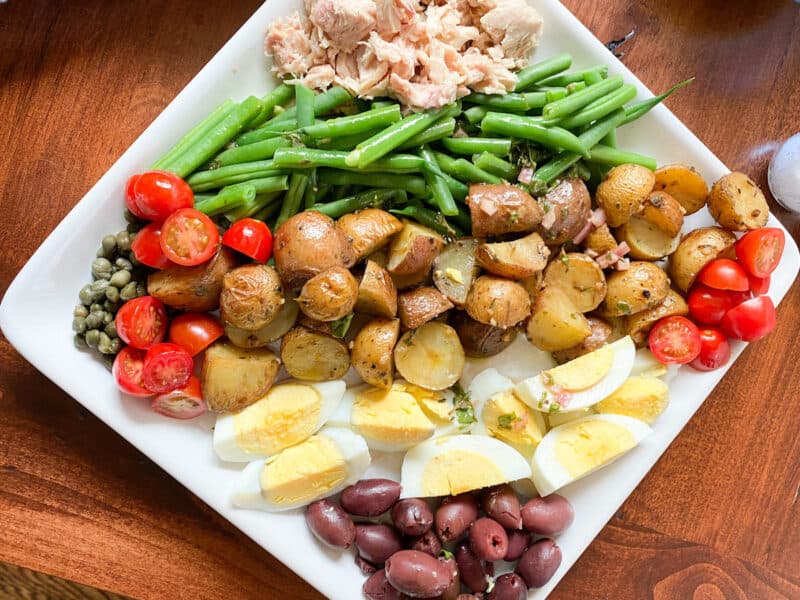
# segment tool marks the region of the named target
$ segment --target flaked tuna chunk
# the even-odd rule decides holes
[[[309,14],[310,21],[322,30],[335,46],[340,50],[346,52],[352,51],[360,41],[364,40],[376,26],[376,6],[374,0],[316,0],[311,7]]]
[[[372,51],[375,57],[378,61],[386,64],[395,74],[404,79],[411,79],[415,73],[415,69],[417,61],[417,49],[400,36],[390,42],[385,40],[374,31],[365,43]]]
[[[314,89],[325,90],[334,82],[335,76],[334,69],[328,64],[313,66],[303,78],[303,83],[308,87]]]
[[[297,12],[287,18],[276,22],[270,27],[265,42],[265,49],[266,53],[273,56],[274,62],[273,70],[280,75],[289,74],[305,74],[311,66],[312,52],[309,36],[305,29],[305,23]]]
[[[377,56],[372,46],[366,43],[362,43],[358,48],[356,52],[358,70],[359,76],[358,89],[353,91],[357,94],[364,97],[371,98],[377,96],[385,96],[388,92],[388,82],[390,66],[386,61]]]
[[[495,7],[490,10],[480,18],[480,24],[495,43],[500,45],[505,56],[516,61],[527,61],[530,53],[537,47],[542,28],[542,20],[538,12],[524,0],[498,0]]]
[[[410,82],[392,73],[389,82],[389,87],[392,94],[405,105],[420,108],[437,108],[452,103],[456,100],[457,86],[449,83]]]
[[[516,84],[516,77],[504,62],[512,61],[498,61],[474,48],[471,48],[461,56],[461,61],[466,70],[466,85],[476,91],[489,94],[501,94],[513,90]]]
[[[400,32],[403,25],[411,22],[416,18],[417,14],[416,9],[418,5],[414,0],[376,0],[377,14],[377,31],[383,36],[391,36]]]

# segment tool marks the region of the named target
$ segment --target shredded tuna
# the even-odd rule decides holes
[[[517,180],[522,183],[527,184],[531,183],[534,172],[533,168],[525,167],[520,170]]]

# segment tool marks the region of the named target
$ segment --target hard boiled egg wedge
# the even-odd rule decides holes
[[[250,462],[240,474],[232,499],[233,505],[243,508],[275,512],[297,508],[337,493],[363,476],[370,464],[371,458],[365,440],[360,436],[345,428],[326,427],[299,444],[292,446],[269,458]]]
[[[608,464],[626,452],[638,445],[641,440],[652,432],[651,427],[636,418],[613,414],[595,414],[578,419],[552,429],[546,434],[534,453],[532,464],[533,481],[540,495],[545,496],[583,477]]]
[[[518,397],[531,407],[542,412],[574,411],[586,408],[602,400],[619,388],[629,375],[635,360],[635,346],[629,335],[621,339],[561,365],[544,371],[519,383],[515,389]]]
[[[518,452],[508,445],[489,436],[463,434],[442,437],[426,441],[410,449],[403,460],[401,475],[402,497],[430,497],[452,495],[530,477],[531,467],[528,461]]]
[[[276,385],[261,399],[237,413],[221,415],[217,418],[213,438],[215,451],[222,460],[234,462],[248,462],[257,458],[270,456],[304,440],[320,429],[337,409],[345,392],[345,384],[342,380],[317,383],[297,382],[292,381]]]

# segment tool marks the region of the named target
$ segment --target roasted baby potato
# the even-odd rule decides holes
[[[542,350],[552,352],[569,349],[579,344],[591,334],[591,329],[588,321],[585,316],[578,311],[569,297],[559,287],[544,287],[538,294],[534,303],[532,313],[527,325],[526,334],[529,340],[533,345]]]
[[[470,211],[472,226],[472,236],[479,237],[497,236],[512,233],[521,233],[533,231],[542,219],[543,213],[542,209],[532,196],[517,186],[506,184],[486,184],[480,183],[470,185],[467,201]]]
[[[630,217],[641,210],[644,200],[652,192],[655,182],[655,177],[652,171],[640,165],[632,164],[624,164],[613,168],[599,185],[596,194],[596,203],[605,210],[608,226],[617,228],[627,222]]]
[[[633,261],[627,270],[612,272],[607,279],[607,292],[602,308],[603,314],[614,317],[633,314],[656,306],[665,299],[669,291],[669,279],[666,273],[654,263],[642,261]]]
[[[414,329],[442,314],[454,306],[447,297],[434,287],[419,287],[401,293],[398,297],[398,315],[404,329]]]
[[[655,183],[654,190],[668,192],[684,209],[686,215],[694,214],[705,206],[708,193],[708,185],[700,174],[692,167],[676,164],[662,167],[655,171]]]
[[[627,316],[627,332],[638,346],[646,342],[649,331],[655,322],[665,317],[677,315],[682,316],[688,315],[688,305],[682,296],[671,288],[663,301],[652,308]]]
[[[684,217],[684,210],[677,200],[667,193],[662,191],[654,191],[645,199],[640,217],[656,226],[671,238],[678,236],[683,225]]]
[[[353,311],[358,295],[358,283],[349,270],[343,267],[332,267],[314,276],[304,284],[298,297],[297,301],[303,313],[312,318],[321,321],[334,321],[343,317]]]
[[[477,275],[478,269],[476,262],[476,252],[480,242],[473,238],[462,238],[448,244],[436,258],[433,263],[433,283],[454,305],[461,306],[466,302],[468,293],[474,279]]]
[[[194,267],[176,266],[156,271],[148,276],[147,287],[149,294],[176,309],[193,312],[204,312],[218,309],[224,275],[237,266],[238,261],[233,253],[223,246],[210,261]]]
[[[575,238],[581,231],[586,224],[591,212],[591,197],[585,184],[581,179],[571,178],[562,181],[552,189],[539,201],[544,213],[541,224],[538,230],[548,245],[561,245]]]
[[[739,172],[733,172],[724,176],[714,183],[708,196],[708,209],[714,219],[721,225],[727,229],[735,231],[745,231],[757,229],[766,225],[769,215],[769,209],[763,193],[760,189],[746,174]]]
[[[498,354],[510,345],[518,334],[518,329],[513,327],[504,329],[481,323],[471,318],[463,311],[454,311],[450,319],[450,323],[456,331],[460,340],[466,356],[480,358],[484,358]]]
[[[529,316],[531,309],[531,305],[528,293],[523,286],[510,280],[484,274],[476,279],[469,293],[465,306],[466,310],[470,317],[482,323],[504,329],[516,325]]]
[[[388,244],[391,236],[402,230],[403,226],[399,219],[387,211],[375,208],[368,208],[355,213],[348,213],[337,220],[336,226],[344,232],[355,253],[356,263],[370,254]]]
[[[706,227],[691,231],[682,238],[676,250],[670,257],[668,265],[668,272],[674,285],[683,292],[687,292],[698,274],[706,264],[733,246],[736,240],[735,236],[729,231],[718,227]]]
[[[617,248],[618,243],[614,236],[611,232],[607,224],[604,224],[592,230],[587,236],[584,241],[584,247],[588,250],[595,252],[598,256],[611,252]]]
[[[394,371],[393,351],[399,337],[400,323],[398,319],[379,319],[371,319],[359,331],[353,340],[352,349],[352,366],[366,383],[384,389],[388,389],[392,386]]]
[[[316,331],[302,326],[296,326],[283,336],[280,349],[281,359],[288,373],[298,379],[312,381],[320,381],[338,379],[346,374],[350,366],[350,357],[346,343],[342,340],[320,331]]]
[[[291,290],[299,290],[308,279],[321,272],[335,266],[350,268],[355,262],[355,253],[342,229],[337,228],[333,219],[316,211],[306,211],[293,216],[278,227],[274,235],[274,259],[277,270],[284,285]]]
[[[226,334],[231,343],[240,348],[255,348],[262,347],[280,338],[293,327],[298,318],[299,307],[295,299],[287,297],[283,305],[273,320],[258,330],[252,331],[241,329],[228,324],[224,326]]]
[[[582,253],[565,253],[552,260],[545,270],[543,283],[547,287],[558,287],[569,297],[578,311],[583,313],[595,309],[604,300],[606,293],[606,279],[603,271],[595,260]]]
[[[608,322],[601,318],[594,316],[588,316],[587,319],[590,329],[590,334],[580,343],[573,347],[558,351],[553,352],[553,358],[560,364],[567,362],[597,349],[609,342],[613,332],[613,328]]]
[[[271,322],[277,315],[284,303],[283,291],[280,278],[273,267],[256,264],[248,264],[232,270],[224,275],[220,299],[220,316],[223,323],[242,329],[253,331],[260,329]]]
[[[263,348],[253,349],[242,349],[224,341],[217,341],[205,351],[201,374],[201,381],[203,396],[210,410],[221,412],[237,412],[261,398],[271,389],[281,363],[272,351]]]
[[[534,275],[545,268],[550,252],[544,241],[538,233],[532,233],[524,237],[512,241],[492,243],[484,243],[479,246],[476,253],[476,258],[479,265],[489,272],[499,276],[517,280],[526,278]]]
[[[630,250],[629,254],[631,258],[645,260],[658,260],[674,252],[680,241],[680,235],[670,236],[652,222],[638,216],[632,216],[629,221],[617,229],[617,235],[628,244]]]
[[[543,283],[543,272],[539,272],[529,277],[525,278],[517,282],[524,287],[528,293],[531,303],[533,303]]]
[[[393,318],[397,312],[397,290],[392,279],[386,270],[371,260],[367,260],[366,267],[358,288],[356,305],[354,311],[384,318]]]
[[[409,382],[429,390],[443,390],[453,385],[461,376],[465,362],[465,355],[458,336],[453,328],[443,323],[433,321],[424,324],[419,328],[407,331],[400,339],[394,349],[394,358],[397,371]]]
[[[403,228],[391,241],[388,252],[387,269],[392,275],[401,276],[416,276],[420,274],[427,274],[434,260],[439,254],[443,246],[443,239],[439,234],[430,229],[411,221],[403,221]]]

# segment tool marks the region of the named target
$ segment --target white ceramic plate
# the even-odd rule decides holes
[[[310,535],[301,512],[271,514],[234,509],[227,498],[239,467],[219,462],[212,449],[209,417],[189,423],[166,419],[149,411],[148,403],[129,397],[121,398],[107,370],[92,355],[74,350],[70,322],[78,291],[89,279],[88,267],[103,234],[123,228],[122,203],[124,184],[130,174],[144,170],[186,131],[228,96],[236,99],[266,93],[274,84],[262,53],[264,29],[273,19],[301,8],[301,0],[271,0],[262,6],[84,197],[40,247],[8,289],[0,309],[0,325],[10,342],[38,369],[222,515],[328,597],[352,600],[360,597],[363,577],[354,564],[352,554],[326,551]],[[674,439],[728,369],[703,374],[685,369],[671,383],[672,403],[655,425],[655,434],[620,461],[563,490],[575,506],[575,524],[558,540],[563,552],[563,564],[547,586],[530,594],[531,598],[545,598]],[[662,105],[645,118],[619,132],[622,147],[652,155],[662,164],[677,161],[693,164],[710,181],[729,170]],[[605,62],[613,74],[623,74],[627,81],[639,85],[641,97],[652,95],[585,27],[556,0],[534,0],[545,21],[545,33],[537,56],[544,57],[564,50],[573,54],[577,68]],[[789,235],[783,260],[772,278],[771,296],[777,302],[786,294],[798,271],[800,255]],[[687,229],[712,222],[705,211],[687,219]],[[375,468],[390,471],[397,465],[383,464]],[[734,359],[742,352],[743,344],[734,347]]]

